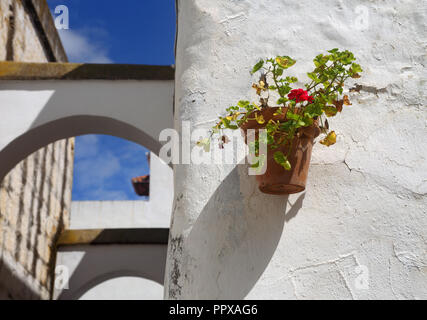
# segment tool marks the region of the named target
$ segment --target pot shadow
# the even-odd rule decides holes
[[[191,282],[189,297],[200,299],[244,299],[262,275],[269,264],[277,248],[284,229],[284,225],[296,216],[303,204],[305,193],[301,194],[290,208],[289,195],[283,196],[266,195],[260,192],[254,177],[247,175],[247,165],[239,165],[233,169],[216,190],[202,211],[192,228],[185,243],[192,255],[185,262],[188,273],[183,275]]]

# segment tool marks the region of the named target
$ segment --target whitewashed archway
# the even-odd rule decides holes
[[[103,65],[53,64],[31,64],[0,62],[0,87],[0,166],[0,181],[18,163],[26,157],[40,148],[57,140],[85,134],[108,134],[129,140],[145,146],[157,154],[161,146],[158,140],[159,134],[163,129],[172,127],[173,121],[174,72],[172,67]]]

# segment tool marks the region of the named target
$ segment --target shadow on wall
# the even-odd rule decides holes
[[[145,245],[90,245],[65,247],[57,253],[64,256],[64,262],[71,260],[78,263],[77,266],[70,276],[68,285],[69,289],[54,292],[57,300],[78,300],[87,292],[91,289],[104,282],[111,279],[123,277],[138,277],[150,280],[163,285],[166,260],[167,248],[166,244],[149,244]],[[58,257],[57,265],[61,265],[61,257]]]
[[[0,259],[0,300],[40,300],[42,299],[37,292],[36,292],[30,287],[24,281],[20,279],[16,272],[10,269],[6,262]]]
[[[288,208],[288,196],[277,196],[261,194],[256,183],[250,181],[256,177],[247,175],[248,166],[244,165],[236,166],[217,189],[203,209],[184,244],[192,254],[191,258],[197,261],[198,272],[191,273],[191,261],[183,261],[190,273],[182,276],[178,263],[173,263],[174,269],[171,274],[170,298],[179,297],[181,292],[186,289],[180,285],[179,277],[191,278],[192,283],[197,283],[197,288],[189,294],[189,298],[206,299],[244,299],[257,282],[267,267],[276,249],[283,232],[284,224],[296,216],[303,204],[305,193],[301,194],[292,206]],[[177,247],[171,244],[172,256]],[[210,261],[220,261],[211,265]],[[280,212],[276,207],[283,207]],[[195,291],[198,296],[193,296]]]

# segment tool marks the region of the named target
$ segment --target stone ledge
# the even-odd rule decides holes
[[[88,64],[66,63],[37,63],[5,62],[1,61],[0,64],[0,80],[174,80],[175,71],[173,66],[130,65],[122,64]]]
[[[62,233],[57,243],[57,246],[84,245],[86,244],[95,245],[118,244],[168,244],[169,229],[153,229],[105,229],[83,230],[67,230]]]

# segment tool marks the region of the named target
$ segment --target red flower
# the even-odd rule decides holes
[[[314,99],[312,96],[309,96],[307,91],[302,89],[293,89],[288,96],[289,99],[294,100],[298,103],[300,102],[307,101],[310,103],[312,103]]]

